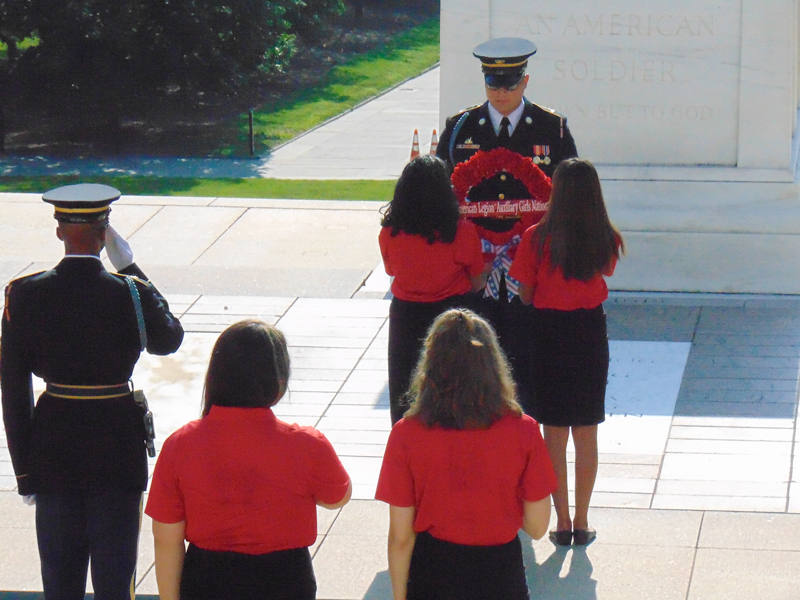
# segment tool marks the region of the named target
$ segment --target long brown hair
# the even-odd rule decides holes
[[[223,331],[214,345],[205,381],[202,416],[207,416],[212,406],[239,407],[251,408],[274,406],[286,392],[290,371],[290,361],[285,338],[281,331],[266,323],[256,320],[243,320],[232,325]]]
[[[610,222],[604,202],[598,174],[592,163],[585,159],[571,158],[560,163],[554,172],[552,193],[547,211],[537,228],[533,240],[534,247],[540,258],[548,241],[550,245],[550,262],[553,269],[561,267],[565,278],[587,281],[602,271],[614,258],[619,259],[620,252],[624,253],[624,245],[621,234]]]
[[[439,316],[431,326],[408,394],[413,403],[404,416],[418,419],[428,427],[439,426],[449,429],[472,429],[485,428],[506,415],[522,415],[522,410],[515,398],[515,389],[507,361],[500,348],[494,330],[485,320],[467,309],[451,309]]]

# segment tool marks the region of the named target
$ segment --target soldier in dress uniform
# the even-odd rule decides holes
[[[483,104],[470,107],[447,119],[446,126],[437,146],[437,156],[453,166],[470,158],[478,151],[504,147],[531,158],[548,176],[552,176],[555,166],[563,159],[577,156],[576,147],[565,118],[548,108],[529,102],[524,96],[530,77],[526,72],[528,58],[537,52],[535,43],[522,38],[497,38],[478,45],[472,54],[481,61],[487,99]]]
[[[538,51],[534,43],[522,38],[497,38],[478,45],[472,54],[481,61],[487,101],[448,118],[437,148],[437,156],[449,163],[451,167],[468,160],[478,151],[488,151],[502,147],[531,158],[549,178],[560,161],[577,155],[576,147],[565,118],[550,109],[529,102],[524,96],[529,80],[526,70],[528,58]],[[530,308],[522,306],[517,293],[517,282],[506,276],[525,225],[517,218],[494,218],[480,217],[474,219],[484,247],[484,257],[495,262],[496,267],[490,275],[484,295],[482,312],[496,328],[502,344],[512,364],[521,402],[527,408],[531,386],[528,380]],[[507,200],[529,198],[530,194],[524,184],[508,174],[499,173],[472,187],[469,194],[469,201]]]
[[[142,349],[164,356],[179,349],[184,331],[165,300],[134,262],[130,246],[108,224],[111,203],[120,197],[120,191],[104,185],[82,184],[62,187],[45,193],[43,200],[55,206],[56,234],[65,245],[65,257],[53,269],[14,280],[6,287],[0,346],[0,379],[4,424],[19,492],[27,504],[36,504],[36,525],[44,592],[47,599],[83,599],[90,556],[95,599],[101,600],[132,599],[142,496],[147,480],[145,409],[136,401],[129,381]],[[44,378],[46,389],[34,406],[31,374]],[[117,273],[108,273],[98,257],[105,246]]]

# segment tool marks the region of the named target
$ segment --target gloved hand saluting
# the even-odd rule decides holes
[[[122,270],[131,265],[134,261],[132,249],[126,240],[119,235],[114,228],[109,225],[106,231],[105,246],[108,257],[117,272]]]

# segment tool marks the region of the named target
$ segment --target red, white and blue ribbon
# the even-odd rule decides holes
[[[492,265],[492,269],[488,277],[484,292],[484,297],[490,297],[499,300],[500,287],[501,277],[505,278],[508,297],[508,301],[512,300],[514,296],[518,295],[519,283],[518,281],[508,276],[508,270],[511,268],[512,260],[507,253],[514,248],[520,243],[521,235],[514,235],[507,243],[498,246],[485,239],[481,239],[483,254],[491,253],[495,255]]]

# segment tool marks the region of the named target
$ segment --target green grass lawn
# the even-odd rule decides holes
[[[395,181],[371,180],[313,180],[249,179],[217,179],[138,177],[128,176],[118,177],[47,176],[43,177],[5,177],[0,180],[0,192],[22,192],[41,193],[58,186],[79,183],[101,183],[115,187],[127,195],[186,196],[215,197],[271,198],[335,200],[371,200],[385,202],[391,200],[395,185]]]
[[[439,62],[439,17],[430,20],[399,35],[383,47],[356,58],[345,64],[334,67],[322,84],[299,92],[274,103],[263,105],[254,111],[254,130],[256,142],[256,153],[260,154],[283,143],[399,83],[417,75]],[[241,148],[247,148],[248,122],[246,113],[238,118],[237,143],[220,148],[217,155],[230,156],[241,155]]]

